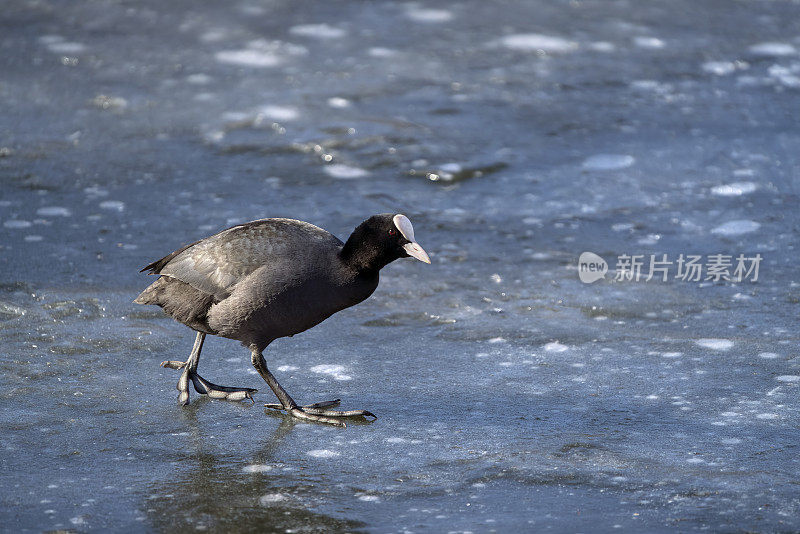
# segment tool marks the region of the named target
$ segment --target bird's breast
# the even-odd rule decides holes
[[[208,315],[210,324],[223,336],[246,342],[258,343],[300,333],[318,324],[335,313],[363,301],[373,293],[378,283],[378,277],[348,277],[315,276],[301,279],[289,277],[281,280],[271,278],[268,284],[257,280],[240,288],[236,287],[228,298],[213,306]]]

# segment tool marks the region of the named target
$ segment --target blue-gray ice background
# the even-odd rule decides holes
[[[123,531],[495,531],[726,530],[800,530],[798,302],[798,171],[800,167],[800,3],[788,1],[648,1],[412,2],[69,2],[5,1],[0,18],[0,388],[3,406],[0,439],[0,530],[19,531],[109,529]],[[151,280],[137,270],[181,245],[243,221],[274,215],[306,219],[344,238],[367,214],[406,212],[434,264],[403,260],[386,268],[375,296],[300,336],[275,342],[265,353],[272,369],[296,399],[309,402],[341,397],[345,408],[366,408],[380,415],[376,423],[340,428],[287,422],[260,407],[273,396],[250,367],[248,352],[232,340],[208,339],[200,372],[216,383],[260,388],[255,406],[193,398],[187,409],[176,406],[176,372],[158,367],[161,360],[187,357],[194,334],[156,309],[130,303]],[[577,256],[588,249],[612,263],[619,254],[762,254],[757,283],[639,282],[582,284],[577,277]]]

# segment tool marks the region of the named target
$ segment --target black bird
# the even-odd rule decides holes
[[[169,315],[197,332],[195,343],[187,362],[164,361],[162,367],[183,370],[177,386],[180,404],[189,403],[189,379],[197,392],[215,398],[234,400],[251,399],[256,389],[218,386],[202,378],[197,372],[200,353],[207,333],[237,340],[251,351],[252,364],[281,402],[264,406],[288,412],[293,417],[345,426],[341,417],[376,416],[365,410],[339,411],[330,409],[340,404],[338,400],[300,406],[286,392],[267,368],[262,352],[273,340],[305,331],[337,312],[365,300],[378,286],[380,269],[398,258],[411,257],[430,264],[429,256],[415,240],[412,224],[405,215],[382,214],[372,216],[359,225],[344,244],[329,232],[307,222],[283,218],[261,219],[233,227],[184,247],[141,269],[160,276],[135,299],[134,303],[159,305]]]

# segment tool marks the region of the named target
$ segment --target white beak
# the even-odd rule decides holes
[[[429,257],[422,247],[418,243],[414,242],[411,242],[404,245],[403,248],[410,256],[428,264],[432,263],[431,262]]]
[[[429,256],[419,244],[415,241],[413,227],[410,221],[405,215],[399,214],[396,214],[393,219],[394,224],[401,233],[410,243],[405,244],[403,247],[406,252],[410,256],[428,264],[431,263]]]

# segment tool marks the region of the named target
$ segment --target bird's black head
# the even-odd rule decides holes
[[[430,263],[430,259],[420,245],[416,243],[411,223],[405,215],[399,214],[381,214],[372,216],[359,225],[353,232],[343,247],[341,254],[343,261],[362,272],[372,271],[376,272],[389,263],[399,258],[406,257],[414,257],[426,263]]]

